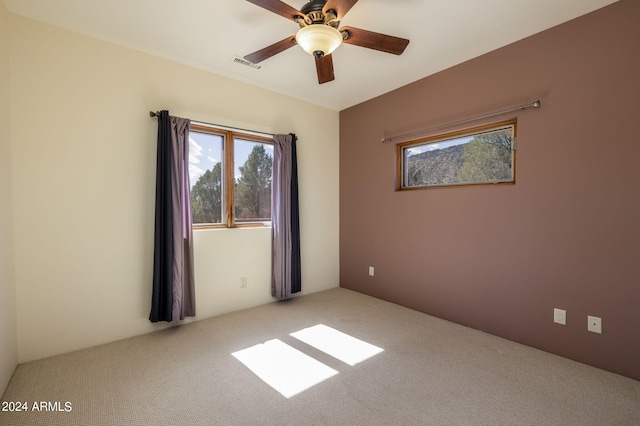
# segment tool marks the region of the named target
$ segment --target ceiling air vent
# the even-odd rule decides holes
[[[262,65],[255,64],[243,58],[237,56],[233,56],[232,58],[232,62],[242,65],[250,67],[256,69],[261,69]]]

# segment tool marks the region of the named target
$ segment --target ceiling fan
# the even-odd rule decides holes
[[[409,43],[408,39],[401,38],[351,27],[338,28],[340,21],[358,0],[312,0],[303,6],[300,11],[279,0],[246,0],[251,3],[291,20],[297,23],[300,27],[297,33],[244,57],[247,60],[255,64],[271,57],[297,44],[301,46],[306,52],[314,56],[319,85],[334,80],[332,53],[341,43],[346,43],[398,55],[402,54]]]

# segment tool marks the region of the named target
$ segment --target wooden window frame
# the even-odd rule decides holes
[[[516,151],[517,129],[517,118],[478,126],[408,141],[396,145],[396,191],[408,191],[430,189],[473,186],[480,185],[514,185],[516,181]],[[454,184],[431,185],[413,186],[414,187],[405,186],[406,182],[405,177],[405,150],[411,146],[427,145],[467,136],[471,136],[501,129],[502,128],[513,127],[512,156],[512,180],[507,181],[489,182],[474,182]]]
[[[221,136],[223,140],[223,148],[222,171],[224,178],[223,194],[221,195],[224,206],[223,211],[225,215],[221,223],[201,224],[192,224],[193,230],[223,228],[235,228],[266,227],[271,226],[271,218],[267,221],[255,222],[246,222],[236,221],[235,214],[235,202],[234,198],[235,184],[235,175],[234,177],[235,163],[234,148],[236,139],[240,139],[248,141],[270,145],[274,144],[273,138],[266,137],[218,127],[201,124],[191,123],[190,127],[190,131],[207,134]]]

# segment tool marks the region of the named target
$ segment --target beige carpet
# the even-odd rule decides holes
[[[640,425],[640,382],[629,379],[344,289],[340,288],[279,302],[93,348],[19,365],[1,401],[27,402],[28,412],[0,412],[0,425],[404,425]],[[288,398],[271,387],[231,354],[275,338],[338,373]],[[352,366],[289,335],[320,323],[383,350]],[[33,404],[43,402],[49,411],[32,411]]]

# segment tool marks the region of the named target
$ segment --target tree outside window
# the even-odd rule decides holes
[[[192,126],[191,132],[190,161],[192,224],[197,227],[210,226],[226,226],[266,224],[271,220],[271,196],[273,149],[267,138],[254,138],[228,131]],[[226,182],[233,182],[229,186]]]
[[[516,120],[499,123],[404,143],[397,145],[398,165],[397,190],[463,185],[509,183],[515,183],[515,138]]]

